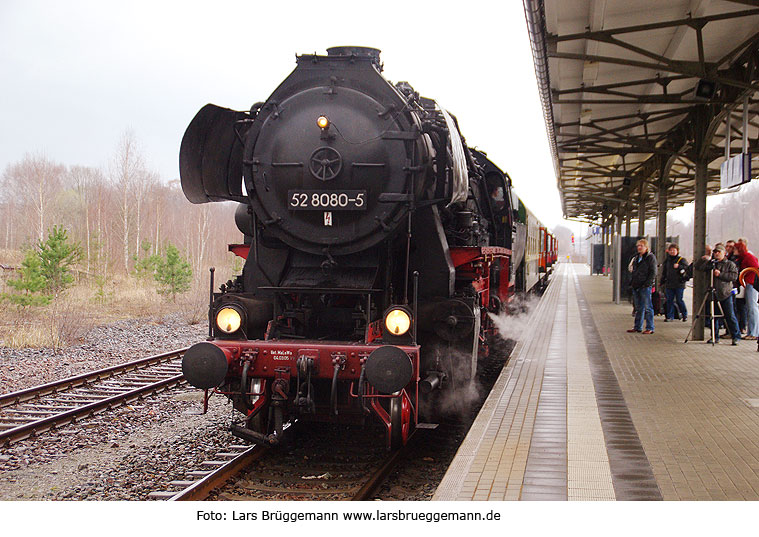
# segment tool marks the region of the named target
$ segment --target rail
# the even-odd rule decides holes
[[[0,445],[6,445],[38,434],[60,425],[64,425],[83,417],[89,416],[127,404],[148,394],[154,394],[180,384],[184,379],[177,361],[187,349],[179,349],[57,381],[0,396]]]

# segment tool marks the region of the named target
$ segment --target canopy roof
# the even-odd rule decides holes
[[[666,189],[668,209],[694,200],[694,160],[702,157],[708,161],[708,193],[719,191],[719,168],[724,159],[727,122],[732,123],[731,155],[741,152],[743,107],[747,102],[749,149],[755,151],[759,145],[756,92],[759,88],[759,0],[726,1],[722,0],[523,0],[546,124],[565,217],[594,222],[603,221],[613,212],[622,214],[639,205],[642,185],[647,219],[654,216],[657,205],[651,202],[660,187]],[[696,86],[705,93],[697,96]]]

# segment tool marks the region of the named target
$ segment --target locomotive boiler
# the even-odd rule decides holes
[[[179,151],[182,190],[191,202],[233,201],[239,204],[234,218],[245,240],[229,248],[246,261],[241,275],[211,291],[208,340],[192,346],[183,357],[183,373],[192,386],[225,394],[242,414],[232,432],[253,441],[278,444],[287,425],[297,419],[359,423],[373,415],[385,426],[388,448],[401,447],[422,419],[434,419],[442,393],[461,398],[475,375],[478,357],[488,354],[488,341],[494,330],[489,313],[498,314],[515,291],[545,282],[550,265],[549,236],[514,195],[510,178],[481,152],[467,147],[454,117],[433,100],[421,96],[406,82],[392,84],[383,78],[379,50],[363,47],[333,47],[327,55],[299,54],[296,68],[267,99],[242,112],[208,104],[199,111],[187,129]]]

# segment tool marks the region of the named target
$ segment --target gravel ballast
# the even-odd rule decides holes
[[[202,416],[202,392],[185,386],[100,414],[0,449],[0,500],[52,500],[71,499],[110,500],[145,500],[149,492],[162,489],[163,484],[173,479],[183,479],[185,471],[197,469],[199,463],[234,441],[226,430],[232,415],[231,404],[221,396],[211,398],[208,414]],[[207,327],[203,324],[189,325],[179,313],[159,319],[141,319],[125,320],[90,330],[82,343],[54,354],[48,349],[18,349],[0,348],[0,392],[7,393],[152,355],[188,346],[205,338]]]
[[[85,337],[83,343],[69,347],[55,354],[49,349],[12,349],[0,346],[0,393],[7,393],[157,354],[189,346],[207,337],[207,324],[189,325],[181,314],[173,314],[159,319],[134,319],[121,321],[91,330]]]

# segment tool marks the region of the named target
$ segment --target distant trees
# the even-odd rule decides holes
[[[150,256],[168,249],[169,242],[185,255],[194,273],[199,274],[210,264],[221,267],[232,263],[226,243],[242,241],[234,222],[234,203],[192,205],[184,197],[178,180],[161,181],[157,174],[149,169],[133,133],[127,131],[119,141],[109,165],[106,169],[78,165],[66,167],[41,154],[29,154],[0,172],[0,247],[10,251],[26,250],[35,247],[55,225],[66,230],[68,239],[81,245],[79,268],[90,277],[105,281],[115,273],[136,274],[139,260],[147,257],[142,248],[144,241],[150,241]],[[0,249],[0,264],[19,264],[4,257]]]
[[[52,214],[54,200],[61,187],[65,167],[52,161],[42,154],[26,154],[20,162],[8,166],[4,175],[4,187],[12,189],[9,197],[23,200],[22,204],[15,205],[19,208],[24,206],[30,209],[34,217],[32,221],[37,239],[42,241]],[[27,212],[23,216],[26,223],[31,215]]]

